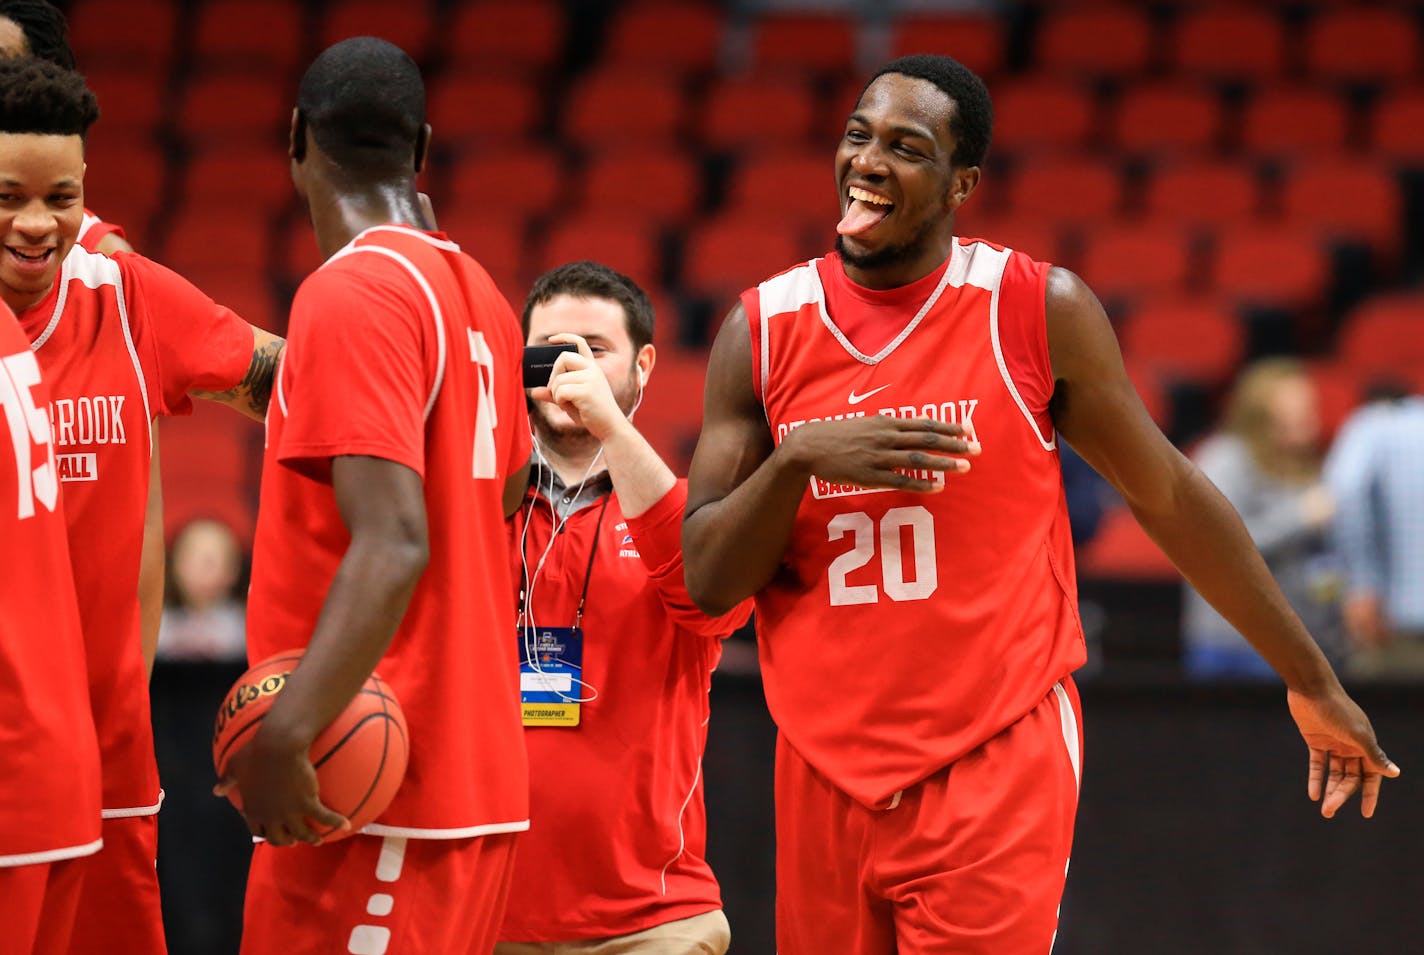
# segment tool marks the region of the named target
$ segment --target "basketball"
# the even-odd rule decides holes
[[[403,712],[390,687],[374,672],[340,715],[315,740],[308,754],[318,776],[319,798],[324,805],[349,819],[350,830],[322,832],[328,842],[354,834],[377,818],[392,801],[405,775],[409,751],[407,725]],[[229,758],[251,739],[302,656],[302,650],[283,651],[251,667],[229,690],[217,714],[213,738],[213,759],[219,778],[223,777]],[[241,795],[235,787],[227,795],[239,812],[242,808]]]

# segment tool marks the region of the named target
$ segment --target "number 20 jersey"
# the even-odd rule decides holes
[[[985,241],[959,238],[944,266],[910,286],[878,292],[851,283],[836,253],[789,269],[742,294],[752,337],[753,379],[776,445],[804,423],[876,414],[957,422],[983,447],[967,474],[920,473],[945,485],[938,493],[926,494],[834,484],[813,476],[796,517],[782,569],[756,600],[765,696],[781,731],[808,762],[854,798],[873,806],[958,759],[1025,715],[1086,658],[1077,609],[1072,544],[1053,427],[1047,411],[1053,388],[1045,321],[1046,265]]]

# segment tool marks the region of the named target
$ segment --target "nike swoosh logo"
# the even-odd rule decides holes
[[[848,403],[853,406],[858,404],[891,386],[888,384],[871,390],[863,394],[857,395],[853,389],[848,398]]]

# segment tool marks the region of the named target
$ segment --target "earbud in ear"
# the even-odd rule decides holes
[[[647,374],[645,369],[640,366],[638,370],[639,378],[639,387],[645,387]]]

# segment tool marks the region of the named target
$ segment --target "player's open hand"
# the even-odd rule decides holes
[[[1321,801],[1321,814],[1330,819],[1346,801],[1358,791],[1361,797],[1361,814],[1368,819],[1375,811],[1383,778],[1396,778],[1401,771],[1381,750],[1367,716],[1338,685],[1319,695],[1309,695],[1293,690],[1288,692],[1288,704],[1292,715],[1309,748],[1308,796],[1312,801]]]
[[[902,419],[879,415],[869,415],[859,418],[808,423],[793,430],[781,445],[799,468],[829,483],[933,493],[943,489],[946,475],[967,473],[970,469],[969,457],[980,454],[980,444],[970,439],[962,425],[925,418]]]
[[[629,424],[627,417],[619,406],[609,382],[587,341],[578,335],[562,333],[549,336],[547,344],[574,344],[578,352],[560,354],[552,366],[548,385],[543,388],[530,389],[529,394],[534,401],[553,401],[578,425],[588,430],[593,437],[603,442],[616,428]]]
[[[299,841],[318,846],[323,838],[313,825],[319,826],[322,832],[349,828],[349,821],[320,803],[316,773],[304,747],[283,745],[265,737],[261,730],[229,759],[224,777],[214,789],[216,795],[226,795],[235,788],[241,802],[241,811],[252,833],[275,846],[287,846]]]

